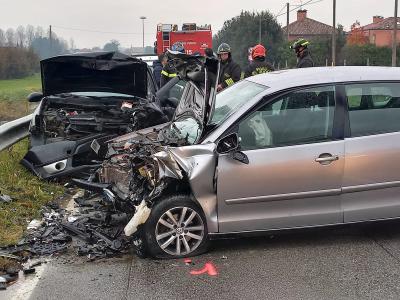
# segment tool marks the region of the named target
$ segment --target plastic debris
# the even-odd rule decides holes
[[[37,229],[42,225],[43,221],[44,220],[39,220],[35,219],[33,220],[28,224],[27,229],[29,230],[33,230]]]
[[[0,194],[0,204],[1,202],[8,203],[12,201],[12,198],[9,196],[10,195]]]
[[[147,207],[146,203],[143,199],[142,202],[137,206],[136,207],[136,211],[134,215],[127,225],[125,226],[124,231],[126,236],[130,236],[136,232],[139,225],[145,223],[149,216],[151,211],[151,209]]]

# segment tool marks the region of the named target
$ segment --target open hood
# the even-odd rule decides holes
[[[169,59],[174,65],[181,78],[192,83],[197,88],[193,96],[193,97],[186,96],[186,98],[180,101],[175,111],[174,120],[187,113],[190,112],[194,113],[199,122],[203,124],[207,124],[207,120],[213,107],[215,101],[218,75],[220,66],[219,61],[215,58],[208,58],[201,56],[196,56],[184,54],[177,52],[169,51],[167,54]]]
[[[54,95],[62,93],[81,92],[105,92],[126,94],[143,98],[147,97],[147,64],[140,60],[118,52],[96,52],[92,53],[80,53],[69,55],[58,56],[43,60],[41,62],[42,91],[44,96]]]

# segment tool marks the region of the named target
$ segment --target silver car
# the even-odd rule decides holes
[[[214,100],[197,106],[198,114],[177,113],[172,123],[166,124],[164,129],[156,129],[119,138],[110,145],[115,157],[104,164],[100,176],[103,183],[112,184],[108,190],[126,200],[139,199],[135,215],[125,229],[128,235],[134,233],[136,244],[155,257],[183,257],[199,254],[206,250],[209,239],[228,234],[321,226],[399,218],[400,210],[400,69],[381,67],[325,67],[279,71],[255,76],[239,82],[218,94]],[[146,137],[147,155],[130,150],[129,159],[134,167],[127,167],[121,152],[137,145],[134,141]],[[158,142],[160,130],[167,130],[169,134],[184,139],[184,143]],[[189,84],[185,88],[193,91],[200,94],[196,87]],[[112,180],[111,170],[118,170],[116,180]],[[123,181],[124,169],[129,179]]]

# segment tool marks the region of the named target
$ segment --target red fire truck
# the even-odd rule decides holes
[[[212,47],[212,36],[211,25],[198,26],[194,23],[183,23],[182,30],[178,30],[178,26],[175,24],[157,24],[157,33],[155,45],[155,50],[158,55],[165,52],[168,48],[169,50],[173,44],[180,41],[183,45],[187,54],[192,54],[196,52],[200,52],[200,54],[204,55],[204,49]]]

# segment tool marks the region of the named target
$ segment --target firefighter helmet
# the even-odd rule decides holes
[[[224,53],[229,53],[231,52],[231,48],[228,43],[223,43],[219,45],[217,52],[218,55]]]
[[[266,55],[266,50],[264,46],[260,44],[257,45],[252,48],[252,57],[253,59],[257,57],[265,57]]]
[[[301,47],[307,48],[307,47],[310,43],[309,41],[303,38],[300,38],[292,44],[290,48],[296,50],[296,51]]]

